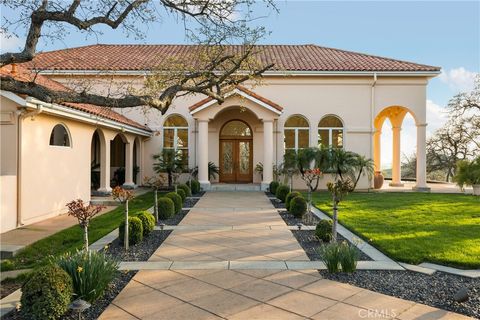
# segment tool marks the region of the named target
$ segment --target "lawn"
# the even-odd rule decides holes
[[[23,249],[13,258],[2,263],[2,271],[6,271],[9,269],[19,269],[35,267],[45,263],[50,255],[58,255],[81,248],[83,244],[83,231],[77,224],[27,246]],[[117,228],[124,217],[124,205],[122,205],[109,212],[92,219],[89,229],[89,242],[91,244]],[[134,216],[140,212],[153,206],[153,193],[149,192],[129,201],[129,210],[130,216]]]
[[[480,197],[456,194],[404,193],[351,193],[339,206],[339,221],[346,227],[391,257],[399,261],[416,264],[423,262],[431,262],[451,266],[465,268],[480,268]],[[313,200],[316,207],[330,215],[332,211],[331,196],[325,192],[314,193]]]

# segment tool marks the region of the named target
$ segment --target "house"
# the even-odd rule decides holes
[[[79,197],[89,201],[91,187],[102,193],[109,193],[113,171],[125,166],[125,185],[131,187],[141,182],[144,176],[153,176],[153,156],[165,148],[172,149],[186,156],[189,168],[198,167],[198,176],[203,188],[208,191],[212,183],[255,183],[266,189],[273,178],[273,166],[282,162],[284,151],[320,145],[342,147],[374,159],[377,170],[381,167],[380,146],[382,125],[387,118],[393,126],[393,154],[392,185],[400,185],[400,130],[406,113],[413,115],[417,128],[417,189],[426,190],[425,154],[426,132],[426,91],[429,79],[439,74],[441,68],[313,45],[259,45],[257,59],[263,63],[274,63],[274,67],[265,73],[261,85],[244,84],[233,89],[222,104],[203,96],[178,97],[165,115],[154,109],[137,108],[108,110],[97,106],[49,105],[28,97],[19,97],[8,92],[2,92],[2,162],[5,148],[9,148],[8,170],[2,169],[2,182],[9,176],[8,195],[2,190],[2,196],[9,199],[16,198],[17,207],[12,206],[5,211],[2,203],[2,223],[6,211],[18,224],[30,223],[30,216],[41,218],[59,212],[67,201]],[[24,67],[40,72],[44,80],[67,89],[87,82],[99,93],[115,90],[120,93],[128,87],[142,87],[146,76],[165,61],[187,57],[195,47],[186,45],[94,45],[42,53]],[[208,162],[219,165],[220,174],[216,179],[208,180]],[[373,182],[364,177],[359,188],[370,188]],[[263,175],[255,171],[255,165],[263,163]],[[57,130],[62,148],[50,145],[56,143]],[[16,111],[26,108],[37,110],[24,114]],[[322,179],[322,188],[329,179],[328,175]],[[302,187],[301,181],[295,181],[296,187]],[[65,146],[66,135],[72,140]],[[13,213],[22,217],[20,223]],[[240,46],[231,46],[231,50],[237,50]],[[15,135],[19,127],[22,134]],[[55,129],[58,123],[62,128]],[[17,155],[18,163],[12,153]]]

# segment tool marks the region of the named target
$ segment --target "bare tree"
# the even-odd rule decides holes
[[[265,70],[271,68],[273,64],[261,65],[255,60],[256,50],[254,44],[266,33],[262,27],[249,28],[248,24],[252,19],[250,7],[255,0],[232,0],[228,1],[208,0],[161,0],[157,2],[150,0],[100,0],[96,1],[78,0],[65,1],[61,0],[2,0],[1,4],[21,14],[16,21],[4,16],[1,31],[7,34],[14,34],[15,29],[23,29],[27,33],[22,51],[4,53],[0,55],[0,66],[31,61],[36,57],[39,39],[44,38],[60,41],[68,35],[73,27],[90,35],[100,33],[99,28],[123,29],[127,33],[141,38],[143,34],[141,28],[159,20],[163,14],[173,14],[182,22],[190,39],[198,45],[191,56],[196,58],[189,61],[174,61],[160,66],[147,77],[144,90],[128,90],[121,96],[95,94],[86,89],[61,91],[53,90],[34,81],[24,82],[7,75],[2,75],[1,89],[20,94],[25,94],[50,103],[86,103],[110,107],[122,108],[148,105],[165,113],[176,97],[189,94],[203,94],[217,100],[221,103],[224,99],[224,95],[231,87],[251,79],[257,80]],[[222,45],[231,43],[242,43],[241,49],[233,51]],[[246,13],[240,18],[235,18],[237,12],[242,8]],[[272,0],[265,0],[266,5],[276,9]]]

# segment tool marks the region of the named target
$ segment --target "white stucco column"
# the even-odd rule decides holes
[[[208,172],[208,154],[209,150],[208,145],[208,120],[198,120],[198,146],[197,148],[198,152],[198,178],[201,186],[203,190],[210,190],[210,184]]]
[[[399,126],[392,127],[393,145],[392,150],[393,148],[392,165],[392,181],[389,186],[404,186],[401,182],[401,157],[400,153],[401,139],[401,127]]]
[[[133,150],[134,142],[133,138],[130,142],[130,139],[125,145],[125,181],[123,185],[122,186],[126,189],[132,189],[136,188],[136,186],[133,181]]]
[[[100,194],[107,195],[111,193],[110,180],[110,145],[111,139],[101,136],[99,137],[105,141],[101,141],[100,154],[100,187],[96,192]]]
[[[267,190],[271,181],[273,180],[273,152],[274,148],[273,147],[274,143],[273,138],[273,120],[264,120],[263,123],[263,150],[264,154],[263,161],[263,180],[261,184],[261,190]]]
[[[417,160],[416,167],[416,184],[412,189],[419,191],[431,191],[426,182],[426,128],[427,124],[417,124],[417,147],[416,156]]]
[[[373,144],[374,142],[373,153],[374,153],[373,157],[374,161],[375,171],[381,171],[381,130],[375,129],[374,134],[374,139]]]

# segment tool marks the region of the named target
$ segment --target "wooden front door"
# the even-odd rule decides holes
[[[220,139],[220,182],[237,183],[237,182],[244,183],[252,182],[253,178],[253,168],[252,145],[252,139]]]
[[[233,120],[226,123],[222,128],[220,135],[220,148],[219,152],[220,162],[220,182],[235,183],[248,183],[253,181],[253,147],[252,132],[249,126],[244,122],[240,120]]]

